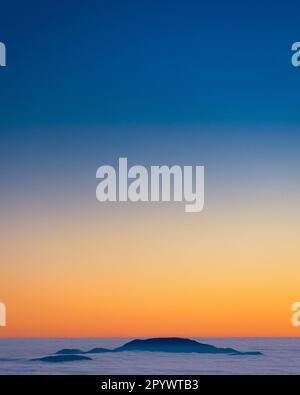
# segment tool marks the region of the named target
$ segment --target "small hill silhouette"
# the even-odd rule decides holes
[[[82,355],[55,355],[53,356],[49,356],[42,358],[34,359],[31,361],[36,361],[52,363],[68,362],[77,361],[82,361],[84,360],[89,361],[93,359]]]
[[[55,354],[69,355],[80,354],[84,353],[79,349],[63,349],[59,351]]]

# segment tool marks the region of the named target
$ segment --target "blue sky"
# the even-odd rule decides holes
[[[8,3],[1,5],[0,28],[0,39],[7,44],[8,68],[1,70],[0,79],[1,88],[0,109],[2,127],[62,126],[112,124],[122,125],[135,123],[148,124],[201,123],[207,124],[238,123],[297,124],[300,116],[298,109],[300,72],[291,67],[290,59],[291,55],[290,48],[293,42],[299,40],[299,5],[295,2],[252,2],[248,5],[237,2],[195,1],[101,1],[85,2],[63,1],[56,5],[49,1],[39,2],[28,1],[24,4]]]
[[[248,4],[229,1],[101,1],[63,1],[58,4],[48,1],[9,2],[1,4],[0,25],[0,38],[7,46],[7,68],[0,68],[0,149],[3,179],[17,187],[21,170],[26,166],[27,174],[22,174],[24,187],[35,185],[38,179],[47,176],[62,184],[71,179],[93,182],[96,167],[104,162],[115,162],[119,156],[126,156],[141,163],[201,163],[216,171],[221,183],[224,173],[224,163],[230,166],[229,176],[237,183],[243,182],[244,174],[232,174],[232,168],[243,168],[242,161],[246,162],[253,181],[262,176],[260,166],[268,164],[271,176],[277,172],[281,162],[289,165],[289,174],[299,167],[300,69],[291,67],[291,44],[300,40],[299,17],[300,3],[289,1],[281,2],[255,1]],[[56,193],[59,188],[54,187],[49,193]]]

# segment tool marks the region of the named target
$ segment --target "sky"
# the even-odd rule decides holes
[[[7,67],[0,68],[0,240],[0,301],[7,305],[7,328],[0,328],[0,337],[82,337],[187,336],[299,336],[299,329],[291,327],[291,305],[299,299],[299,228],[300,70],[291,66],[291,45],[299,40],[299,4],[288,0],[280,5],[269,1],[255,1],[248,5],[230,1],[101,1],[62,1],[58,6],[49,1],[1,4],[0,23],[0,39],[7,47]],[[96,169],[103,164],[116,165],[119,157],[127,157],[130,165],[205,165],[205,210],[200,214],[186,214],[182,204],[150,203],[99,204],[96,199]]]

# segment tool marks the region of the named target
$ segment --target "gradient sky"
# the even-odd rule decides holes
[[[291,67],[291,45],[300,40],[299,23],[299,3],[286,0],[281,6],[270,1],[251,2],[249,6],[229,1],[107,1],[64,1],[58,6],[49,1],[1,4],[0,25],[0,40],[7,45],[7,68],[0,68],[0,240],[0,301],[7,304],[9,326],[0,329],[0,336],[121,337],[168,335],[195,336],[299,336],[300,332],[291,326],[291,305],[300,298],[299,204],[300,140],[300,69]],[[203,214],[185,214],[183,204],[100,204],[95,197],[97,167],[103,164],[116,165],[120,156],[128,157],[129,164],[206,165],[206,205]]]

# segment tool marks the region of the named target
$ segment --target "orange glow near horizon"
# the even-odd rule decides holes
[[[113,214],[102,211],[97,215],[84,214],[75,216],[71,213],[60,213],[48,219],[37,214],[29,220],[26,216],[15,224],[10,223],[1,252],[2,270],[0,281],[1,297],[7,308],[7,328],[0,328],[0,337],[137,337],[160,336],[213,337],[298,337],[300,330],[291,326],[291,304],[299,299],[300,253],[296,235],[299,219],[279,212],[275,218],[271,209],[260,213],[254,208],[246,210],[237,207],[235,215],[221,211],[211,214],[209,209],[202,214],[191,215],[170,209],[167,213],[159,208],[121,211],[117,209]]]

